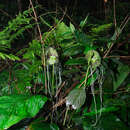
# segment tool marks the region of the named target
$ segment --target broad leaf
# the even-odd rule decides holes
[[[45,97],[39,96],[41,95],[33,96],[18,95],[14,95],[12,96],[4,96],[0,97],[0,129],[6,129],[13,125],[17,123],[21,120],[25,118],[30,118],[35,116],[43,106],[47,100],[47,98]]]
[[[97,34],[106,30],[112,27],[112,23],[107,24],[101,25],[100,26],[93,28],[92,27],[92,32]]]
[[[65,39],[71,39],[72,37],[72,33],[69,27],[67,25],[66,26],[64,22],[60,22],[62,23],[58,23],[58,24],[55,31],[55,35],[57,40],[60,41],[64,40]]]
[[[89,13],[84,20],[80,22],[80,25],[78,25],[82,28],[81,29],[86,25],[88,19]]]
[[[59,128],[56,124],[52,123],[43,122],[43,119],[42,118],[38,118],[38,119],[32,122],[29,127],[30,130],[59,130]]]
[[[86,93],[84,88],[75,88],[77,89],[73,89],[66,98],[66,106],[68,106],[72,105],[72,108],[75,109],[79,109],[84,103],[86,99]]]
[[[73,56],[83,52],[84,49],[83,46],[81,46],[77,44],[77,45],[70,47],[64,50],[64,51],[63,55],[66,56]]]
[[[73,24],[71,22],[70,25],[70,29],[73,34],[75,32],[75,28]]]
[[[126,65],[122,64],[121,63],[118,67],[118,74],[116,74],[116,80],[115,78],[113,82],[114,90],[115,90],[121,85],[130,72],[130,67]]]

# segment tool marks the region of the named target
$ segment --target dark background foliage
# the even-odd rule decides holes
[[[14,36],[7,47],[3,49],[0,42],[0,58],[3,56],[4,58],[0,60],[0,96],[15,94],[38,95],[47,96],[49,100],[47,102],[38,97],[41,104],[41,106],[45,103],[44,107],[35,108],[35,102],[31,102],[37,112],[39,112],[35,117],[30,114],[34,113],[29,113],[30,115],[23,116],[29,119],[23,120],[9,129],[26,129],[26,128],[35,130],[40,127],[46,129],[53,128],[57,130],[59,126],[62,129],[70,128],[75,129],[87,129],[94,130],[99,129],[110,130],[110,126],[112,130],[127,130],[130,126],[130,86],[130,78],[129,74],[130,62],[129,50],[130,38],[130,20],[127,23],[124,27],[119,37],[115,38],[113,44],[110,39],[123,22],[126,17],[130,19],[130,5],[130,0],[115,0],[115,12],[114,11],[114,0],[39,0],[32,0],[38,19],[43,39],[45,38],[45,48],[53,47],[58,51],[60,63],[56,69],[56,73],[61,72],[62,80],[66,83],[64,89],[60,91],[58,102],[61,96],[63,99],[73,88],[82,83],[86,74],[86,69],[87,63],[84,57],[90,48],[99,52],[100,52],[102,66],[97,69],[96,72],[98,78],[95,81],[95,93],[97,105],[97,110],[99,110],[101,102],[100,96],[101,90],[98,88],[100,76],[102,75],[101,71],[103,70],[104,83],[102,85],[103,95],[103,102],[104,108],[99,122],[96,127],[91,127],[95,120],[95,115],[92,91],[90,87],[86,89],[86,100],[81,109],[73,112],[70,110],[68,114],[67,121],[68,125],[64,125],[62,124],[65,118],[65,105],[60,105],[55,114],[54,117],[50,117],[50,113],[53,113],[51,107],[58,101],[53,96],[51,97],[46,93],[44,88],[45,80],[44,68],[42,58],[42,47],[36,22],[33,11],[25,14],[25,18],[30,22],[23,21],[19,17],[20,23],[16,19],[16,24],[11,21],[31,7],[30,0],[0,0],[0,32],[6,29],[5,37],[9,39]],[[113,45],[109,52],[108,57],[104,58],[105,51],[108,51],[108,44]],[[80,25],[88,14],[87,24],[85,24],[83,29]],[[21,110],[18,103],[20,98],[18,96],[16,106],[18,106],[17,112]],[[27,103],[23,101],[24,97],[21,97],[21,106]],[[56,32],[54,33],[50,31],[52,27],[56,28]],[[91,77],[86,85],[91,86]],[[16,32],[23,28],[24,31],[19,34]],[[57,26],[57,21],[61,19],[61,23]],[[9,27],[9,23],[13,23],[14,26]],[[43,14],[44,23],[40,18]],[[10,100],[14,100],[13,96],[8,98]],[[38,123],[44,120],[47,122]],[[45,35],[49,33],[49,38]],[[50,66],[49,71],[53,70]],[[31,87],[31,89],[27,89],[26,87]],[[6,102],[7,102],[7,99],[2,100]],[[20,60],[16,57],[14,55],[18,56]],[[114,17],[114,13],[115,13],[116,19]],[[6,54],[1,56],[2,53]],[[45,116],[48,119],[44,119]],[[70,35],[70,30],[72,31]],[[25,26],[29,24],[29,26]],[[1,36],[3,36],[1,32]],[[92,44],[92,46],[88,45]]]

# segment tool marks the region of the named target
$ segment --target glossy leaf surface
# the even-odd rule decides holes
[[[4,96],[0,97],[0,129],[6,129],[13,125],[17,123],[21,120],[25,118],[30,118],[35,116],[43,106],[47,100],[47,98],[45,97],[39,96],[41,95],[33,96],[17,95],[13,95],[11,96]]]

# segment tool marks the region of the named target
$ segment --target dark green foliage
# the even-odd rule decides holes
[[[8,58],[8,59],[13,60],[20,60],[20,59],[12,54],[7,54],[3,52],[1,52],[1,51],[5,51],[9,48],[10,48],[12,42],[16,39],[21,36],[22,37],[23,32],[27,29],[32,28],[32,26],[31,22],[32,18],[29,17],[29,13],[31,13],[31,10],[27,10],[22,13],[24,14],[19,13],[17,17],[11,21],[8,22],[8,26],[6,26],[1,32],[0,30],[0,58],[4,60]]]
[[[31,126],[30,124],[29,129],[34,130],[38,129],[41,130],[45,130],[43,129],[48,130],[59,130],[59,128],[56,124],[52,123],[47,123],[43,121],[45,119],[40,118],[31,123]]]
[[[77,128],[94,130],[98,129],[109,130],[109,125],[113,129],[127,129],[129,125],[129,112],[130,104],[129,106],[130,80],[129,76],[130,72],[130,67],[127,61],[123,60],[128,56],[128,43],[125,45],[119,44],[123,42],[122,36],[123,32],[119,26],[112,32],[113,26],[112,21],[104,22],[98,22],[94,24],[89,21],[92,17],[87,15],[85,19],[78,24],[77,26],[71,22],[63,22],[63,19],[58,20],[59,14],[56,14],[56,18],[51,16],[52,20],[44,19],[44,14],[38,15],[38,23],[33,22],[33,18],[30,14],[34,13],[32,9],[30,9],[18,14],[13,20],[9,21],[7,26],[0,32],[0,64],[1,62],[0,71],[0,129],[8,128],[13,125],[26,118],[31,118],[35,119],[29,124],[26,124],[28,129],[46,129],[50,130],[54,129],[57,130],[71,127],[72,129]],[[19,49],[11,47],[13,42],[23,39],[26,44],[25,34],[27,29],[32,29],[32,38],[26,40],[30,42],[26,45],[23,43]],[[42,37],[39,41],[39,32],[37,32],[37,24],[40,26]],[[45,109],[37,117],[37,119],[34,118],[41,108]],[[40,8],[35,8],[37,14],[40,14]],[[117,31],[118,33],[121,38],[117,38]],[[13,48],[15,49],[15,53],[11,52]],[[120,59],[122,55],[124,55],[124,59]],[[125,48],[121,49],[120,50],[120,46]],[[54,22],[54,26],[50,23]],[[49,27],[49,31],[45,29]]]
[[[0,97],[0,129],[6,129],[15,124],[21,120],[25,118],[33,117],[37,114],[40,109],[45,103],[47,100],[47,98],[46,97],[38,96],[39,95],[35,96],[31,96],[31,97],[27,95],[12,95],[10,96],[4,96]]]
[[[86,59],[83,57],[79,57],[81,58],[76,58],[70,59],[64,64],[68,65],[83,65],[87,64]]]

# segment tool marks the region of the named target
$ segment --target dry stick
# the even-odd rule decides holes
[[[32,8],[33,10],[34,15],[37,26],[40,37],[41,43],[43,43],[41,31],[40,27],[38,23],[37,15],[35,11],[34,7],[31,0],[29,0]]]
[[[53,110],[57,108],[59,106],[65,103],[66,99],[66,98],[59,100],[59,102],[53,105],[51,109]],[[48,33],[44,39],[44,42],[49,35],[57,26],[63,19],[65,15],[67,10],[66,9],[62,17],[58,23],[57,25],[50,29],[52,30],[49,32]],[[51,114],[50,112],[48,116]]]
[[[64,86],[65,85],[65,81],[64,81],[61,86],[56,93],[55,98],[58,96],[61,90]]]
[[[70,16],[66,13],[65,16],[68,17],[68,18],[76,27],[77,25],[79,29],[79,26],[74,22]],[[62,11],[65,12],[62,8],[58,8]]]
[[[115,25],[115,33],[116,33],[116,39],[118,39],[119,36],[119,34],[118,34],[118,30],[117,30],[117,22],[116,22],[116,8],[115,8],[115,0],[113,0],[113,9],[114,9],[114,25]],[[121,24],[120,27],[121,28],[121,33],[124,28],[130,19],[130,17],[127,15]],[[103,58],[106,58],[108,54],[108,55],[112,48],[113,47],[114,43],[111,44],[111,46],[110,46],[109,50],[106,53]],[[123,25],[123,23],[125,24]],[[126,19],[127,19],[127,20]],[[126,21],[126,22],[125,21]],[[125,23],[124,22],[125,22]],[[123,26],[122,26],[123,25]],[[122,27],[121,26],[122,26]],[[117,30],[117,31],[116,30]]]
[[[75,87],[76,87],[76,85],[80,82],[78,81],[74,81],[76,82],[72,84],[71,87],[66,90],[64,95],[62,96],[63,98],[66,97],[67,94]]]
[[[66,12],[65,11],[62,17],[56,26],[52,27],[51,29],[45,37],[43,41],[43,44],[44,42],[53,30],[56,29],[57,25],[63,20]],[[45,69],[46,71],[45,64],[45,55],[43,61],[44,59],[44,71],[46,72]],[[45,84],[46,87],[45,87],[47,91],[47,84],[45,81]],[[45,80],[46,82],[46,77],[45,75]],[[44,74],[46,75],[46,73]],[[67,11],[67,10],[66,9],[66,11]],[[43,48],[44,48],[44,47],[43,46]],[[43,51],[44,51],[44,50],[43,49]]]
[[[121,30],[121,33],[125,26],[125,27],[129,20],[130,20],[130,16],[128,17],[126,16],[125,19],[122,21],[125,22],[124,25],[123,25],[123,23],[121,25],[123,25],[122,28],[120,29]],[[110,52],[114,44],[114,43],[112,43],[108,51],[106,53],[103,58],[109,57],[107,56]],[[119,35],[116,37],[116,41],[118,39]],[[125,20],[127,21],[125,22]],[[127,19],[127,20],[126,19]],[[120,26],[121,27],[121,26]]]
[[[55,109],[65,103],[66,99],[67,98],[64,98],[60,100],[59,99],[58,103],[57,103],[50,109]],[[125,91],[117,92],[115,94],[119,93],[128,92],[126,89]],[[88,93],[91,94],[98,94],[98,92],[96,93]],[[111,93],[102,93],[105,94],[113,94]]]
[[[115,1],[116,0],[113,0],[113,4],[114,14],[114,22],[115,28],[116,36],[118,36],[118,32],[117,30],[116,32],[117,28],[116,15],[116,14]]]
[[[120,26],[121,29],[120,30],[121,30],[121,33],[126,25],[130,19],[130,16],[127,15],[121,24]],[[110,47],[109,50],[106,53],[103,58],[109,57],[107,56],[110,52],[114,44],[113,42]],[[116,41],[118,38],[119,37],[119,34],[117,34]],[[116,27],[116,24],[115,24]],[[118,33],[118,30],[117,33]],[[124,22],[126,22],[124,23]],[[115,22],[116,23],[116,22]],[[123,24],[124,24],[124,25]],[[122,27],[121,27],[122,26]]]
[[[106,58],[123,58],[130,59],[130,56],[106,56]]]
[[[38,23],[37,15],[34,8],[33,4],[31,0],[29,0],[30,2],[31,7],[32,7],[35,19],[37,26],[40,37],[40,40],[43,46],[44,42],[45,41],[43,41],[40,27]],[[44,51],[45,53],[44,47],[44,45],[42,49],[43,49],[43,56],[44,54],[43,58],[44,62],[43,60],[44,64],[44,68],[45,78],[45,88],[47,91],[47,85],[46,78],[47,80],[46,75],[45,61],[45,55]]]
[[[65,103],[66,99],[66,98],[59,100],[59,102],[54,105],[49,109],[53,111],[59,106],[60,106]],[[50,112],[45,119],[46,121],[48,119],[51,114],[51,112]]]
[[[36,18],[39,18],[46,15],[51,14],[56,14],[56,12],[54,11],[50,12],[48,12],[41,15]]]
[[[52,105],[52,109],[56,109],[59,105],[60,106],[65,103],[66,99],[65,97],[64,99],[58,100],[60,101],[53,106]]]
[[[116,15],[115,2],[115,0],[113,0],[113,4],[114,16],[114,22],[115,28],[116,38],[117,40],[118,34],[117,28]],[[103,58],[107,58],[105,57],[108,55],[112,48],[114,44],[113,42],[110,47],[106,53]]]
[[[120,29],[122,27],[126,20],[127,21],[129,19],[129,15],[127,15],[122,22],[120,26]]]
[[[51,28],[47,35],[45,36],[44,40],[44,42],[53,30],[54,32],[54,28],[55,30],[56,28],[61,21],[63,20],[66,13],[67,9],[66,9],[62,17],[59,21],[58,24]]]
[[[1,9],[0,8],[0,12],[1,12],[12,19],[12,18],[8,13]]]
[[[122,31],[130,19],[130,15],[122,27],[121,30]]]

